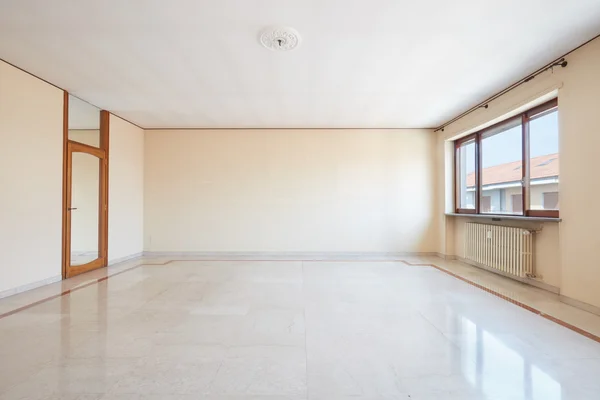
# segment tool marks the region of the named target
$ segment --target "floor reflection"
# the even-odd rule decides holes
[[[103,281],[96,284],[88,286],[85,291],[74,292],[70,295],[60,297],[61,326],[60,333],[61,346],[60,352],[59,367],[52,371],[52,378],[56,383],[56,391],[60,393],[70,393],[80,386],[91,386],[103,389],[109,386],[106,362],[106,337],[108,330],[108,281]],[[72,353],[76,345],[84,345],[90,354],[94,355],[90,362],[86,362],[85,358]]]
[[[478,327],[472,320],[460,315],[460,326],[462,334],[460,340],[462,373],[468,382],[481,393],[491,398],[502,392],[507,398],[521,398],[529,400],[562,400],[562,388],[560,383],[555,380],[534,363],[524,357],[493,334]]]
[[[0,320],[0,400],[28,399],[37,400],[195,399],[210,395],[212,399],[325,399],[370,400],[396,399],[433,400],[600,400],[600,345],[581,335],[433,269],[374,263],[220,262],[181,262],[140,267],[134,270],[122,269],[106,281],[107,270],[97,270],[53,286],[50,299]]]

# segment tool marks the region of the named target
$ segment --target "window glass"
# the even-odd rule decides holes
[[[100,146],[100,109],[74,96],[69,95],[68,108],[68,139],[74,141],[99,148]]]
[[[483,213],[489,213],[491,210],[491,196],[484,195],[483,197],[482,195],[480,206],[482,214]]]
[[[476,188],[475,167],[476,164],[475,139],[461,144],[457,152],[458,161],[457,168],[458,196],[459,208],[464,209],[475,209]]]
[[[455,156],[456,180],[456,212],[507,215],[520,215],[559,218],[559,168],[558,101],[554,99],[464,138],[457,142]]]
[[[545,192],[547,193],[543,193],[543,202],[542,204],[544,209],[549,210],[557,210],[558,208],[558,192]]]
[[[558,111],[555,109],[539,115],[530,120],[529,124],[530,144],[530,210],[558,210],[559,174],[558,133]]]
[[[523,198],[522,193],[518,194],[513,194],[512,197],[512,208],[513,212],[517,213],[522,214],[523,210]]]
[[[523,214],[522,205],[518,205],[519,201],[514,201],[512,196],[522,194],[522,131],[520,117],[489,131],[482,136],[481,147],[482,168],[481,173],[481,213],[504,214]]]

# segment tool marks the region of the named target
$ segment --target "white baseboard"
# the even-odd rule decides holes
[[[238,260],[242,261],[263,260],[268,261],[272,260],[295,261],[325,261],[370,260],[393,261],[409,256],[432,256],[437,253],[431,252],[321,252],[323,253],[315,252],[168,252],[146,251],[143,254],[144,257],[163,257],[175,259],[180,258],[187,259],[191,258],[199,260]]]
[[[108,266],[112,266],[121,263],[132,260],[137,258],[141,258],[142,257],[144,253],[143,252],[139,252],[134,254],[118,258],[111,260],[109,260],[108,265]]]
[[[62,280],[62,275],[58,275],[50,278],[17,287],[0,292],[0,299],[15,295],[23,292],[31,290],[50,284],[58,282]],[[139,251],[139,253],[134,254],[116,259],[109,261],[108,266],[114,266],[114,265],[133,260],[137,258],[141,258],[143,253]]]
[[[50,284],[58,282],[62,280],[62,274],[57,276],[51,277],[46,279],[35,282],[10,289],[0,292],[0,299],[14,295]]]
[[[441,253],[438,252],[434,254],[436,255],[436,256],[445,260],[451,261],[452,260],[456,260],[458,259],[457,256],[453,255],[448,255]]]
[[[572,306],[594,314],[599,315],[600,315],[600,307],[599,307],[583,302],[561,294],[559,297],[560,301]]]

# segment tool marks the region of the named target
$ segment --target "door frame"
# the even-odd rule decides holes
[[[63,105],[63,180],[62,237],[62,278],[66,279],[79,274],[99,268],[106,267],[108,262],[108,195],[109,159],[109,125],[110,113],[104,110],[100,111],[100,147],[98,148],[69,140],[68,135],[68,123],[69,93],[64,90]],[[100,158],[99,179],[98,259],[85,264],[71,267],[71,210],[72,152],[81,152]]]

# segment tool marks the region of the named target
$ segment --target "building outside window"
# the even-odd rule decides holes
[[[481,212],[522,214],[521,171],[521,161],[516,161],[482,169],[482,193]],[[557,152],[556,153],[532,158],[530,163],[531,167],[530,192],[531,203],[530,210],[553,210],[558,209],[559,156]],[[475,199],[475,172],[471,172],[467,177],[466,192],[470,194],[469,199]]]

